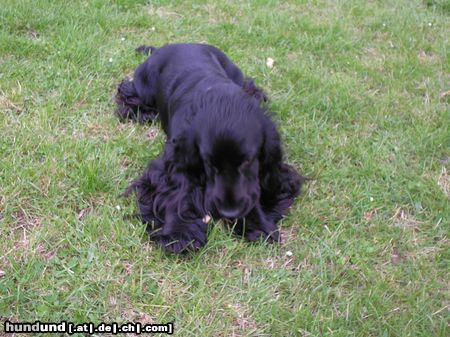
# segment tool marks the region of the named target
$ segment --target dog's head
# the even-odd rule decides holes
[[[208,97],[193,108],[185,128],[177,135],[172,135],[172,141],[175,146],[173,156],[175,163],[176,169],[190,175],[192,180],[204,186],[204,191],[200,207],[196,198],[198,208],[215,216],[225,218],[232,219],[245,217],[260,200],[263,190],[268,192],[277,190],[282,182],[278,173],[282,160],[282,153],[279,135],[274,123],[261,107],[259,101],[247,95],[213,96]]]
[[[205,194],[206,208],[211,212],[225,218],[231,218],[231,219],[244,217],[254,206],[258,202],[260,194],[259,179],[259,145],[262,137],[258,137],[257,133],[250,132],[230,132],[226,134],[218,134],[213,136],[212,139],[203,139],[200,143],[200,152],[204,162],[205,175],[207,176]]]
[[[190,172],[194,179],[201,181],[204,187],[203,204],[203,210],[219,217],[232,219],[245,217],[260,199],[262,181],[267,180],[267,169],[271,167],[270,161],[281,161],[281,151],[278,134],[270,118],[266,116],[258,101],[247,96],[241,98],[221,96],[218,100],[211,100],[199,105],[193,115],[192,123],[183,133],[182,142],[178,142],[175,158],[183,163],[183,172]],[[274,168],[277,163],[272,163]]]

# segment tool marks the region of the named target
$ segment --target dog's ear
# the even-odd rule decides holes
[[[302,181],[302,177],[296,172],[294,168],[288,165],[283,162],[283,154],[281,144],[280,136],[273,121],[268,117],[263,123],[264,137],[263,144],[260,153],[260,175],[261,197],[261,203],[263,207],[274,213],[273,216],[276,221],[281,217],[283,213],[292,203],[295,197],[299,194]]]
[[[191,130],[185,130],[169,140],[172,153],[171,160],[173,162],[174,168],[177,172],[186,174],[192,176],[194,179],[199,178],[203,175],[203,165],[198,147],[196,134]]]
[[[261,178],[265,178],[262,180],[272,179],[273,171],[281,164],[283,155],[282,151],[281,144],[280,136],[273,121],[269,117],[265,116],[264,120],[262,121],[263,133],[263,143],[260,152],[260,159]],[[261,182],[266,185],[270,182]]]

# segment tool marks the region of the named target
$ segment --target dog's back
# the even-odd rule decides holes
[[[156,85],[156,102],[158,109],[163,114],[170,113],[168,107],[172,111],[177,110],[178,106],[183,104],[186,105],[190,103],[213,86],[227,86],[229,90],[231,85],[236,90],[242,90],[242,74],[238,68],[234,75],[227,71],[230,66],[234,66],[225,54],[213,46],[200,44],[171,44],[163,47],[154,51],[146,62],[148,64],[142,66],[144,73],[148,73],[149,68],[158,69],[158,77]],[[139,68],[135,74],[139,75]]]
[[[160,48],[142,46],[138,48],[138,52],[151,53],[147,60],[137,68],[133,80],[124,80],[119,86],[116,100],[119,107],[118,113],[121,118],[127,118],[143,122],[154,119],[159,114],[163,128],[167,132],[172,112],[179,110],[179,106],[188,106],[194,101],[198,101],[198,97],[214,87],[221,86],[222,90],[242,91],[244,86],[243,74],[237,66],[233,64],[225,54],[215,47],[203,44],[178,43],[164,46]]]

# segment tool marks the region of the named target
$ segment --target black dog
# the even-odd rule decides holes
[[[145,122],[159,117],[167,137],[164,153],[157,159],[150,162],[143,175],[129,186],[126,195],[134,190],[137,194],[141,219],[149,226],[151,238],[170,251],[177,252],[200,249],[207,241],[205,215],[209,214],[214,218],[237,219],[233,231],[251,241],[262,238],[270,242],[279,241],[278,222],[299,193],[303,178],[290,166],[284,163],[279,135],[275,125],[260,103],[266,98],[262,90],[256,87],[251,79],[245,79],[240,69],[228,59],[226,55],[213,46],[198,44],[172,44],[157,49],[153,47],[139,47],[138,51],[151,51],[152,55],[138,67],[132,80],[124,80],[119,86],[117,95],[118,113],[120,117]]]

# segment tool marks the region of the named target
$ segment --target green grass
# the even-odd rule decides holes
[[[84,1],[2,0],[0,14],[0,316],[15,321],[125,322],[174,322],[176,336],[447,336],[449,327],[450,112],[449,3],[444,0],[334,1],[330,0],[264,1]],[[135,210],[135,202],[118,196],[162,148],[164,137],[159,128],[156,138],[148,137],[149,126],[119,123],[113,114],[115,86],[144,59],[132,50],[142,44],[160,45],[182,41],[208,42],[221,48],[250,76],[269,92],[271,109],[276,112],[288,158],[303,174],[314,177],[281,225],[285,242],[278,246],[250,244],[234,238],[220,223],[212,226],[206,248],[187,258],[167,254],[149,243],[142,223],[122,219]],[[276,60],[273,70],[266,67],[267,56]]]

